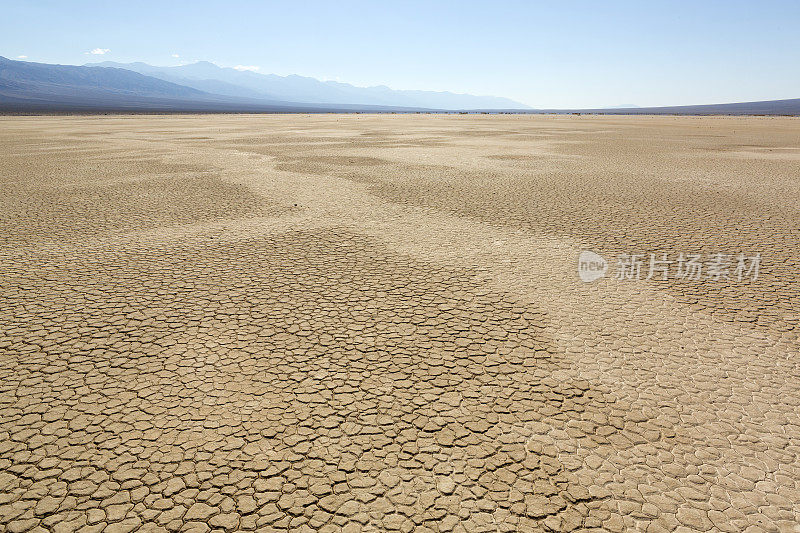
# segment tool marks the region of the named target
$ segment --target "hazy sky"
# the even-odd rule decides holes
[[[190,2],[137,0],[131,2],[43,0],[4,2],[0,24],[0,55],[40,62],[75,64],[106,60],[171,65],[205,59],[223,66],[258,67],[261,73],[296,74],[338,80],[362,86],[384,84],[396,89],[426,89],[506,96],[536,107],[606,107],[620,104],[665,105],[800,98],[800,1],[671,1],[596,2],[436,1],[222,2],[195,0]]]

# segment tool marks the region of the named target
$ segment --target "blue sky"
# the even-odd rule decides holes
[[[431,1],[238,2],[143,0],[124,2],[41,0],[3,3],[0,24],[0,55],[32,61],[77,64],[106,60],[170,65],[206,59],[222,66],[258,67],[260,73],[298,74],[362,85],[386,85],[396,89],[431,89],[510,97],[535,107],[606,107],[620,104],[671,105],[791,98],[800,98],[800,1],[613,2]]]

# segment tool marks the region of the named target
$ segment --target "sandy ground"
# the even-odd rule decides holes
[[[11,531],[404,531],[676,531],[800,531],[800,120],[792,118],[690,117],[329,115],[281,116],[0,117],[0,529]],[[758,279],[726,279],[615,280],[616,256],[623,254],[646,254],[762,254]],[[608,276],[588,284],[578,279],[577,260],[582,249],[598,252],[610,262]]]

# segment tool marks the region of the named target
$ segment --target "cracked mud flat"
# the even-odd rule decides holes
[[[288,116],[0,117],[0,531],[626,531],[800,531],[800,263],[800,121],[787,118],[436,116]],[[760,279],[738,283],[579,281],[575,261],[584,248],[612,258],[619,253],[758,253],[763,257]]]

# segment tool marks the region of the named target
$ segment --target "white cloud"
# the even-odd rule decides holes
[[[86,54],[97,55],[103,55],[111,51],[108,49],[100,48],[96,48],[88,52],[86,52]]]
[[[171,57],[175,58],[179,58],[180,57],[179,54],[172,54]]]
[[[261,68],[257,66],[236,65],[236,66],[232,67],[236,70],[241,71],[253,71],[253,72],[257,71]]]
[[[29,57],[26,55],[19,55],[18,54],[17,59],[26,59]]]

